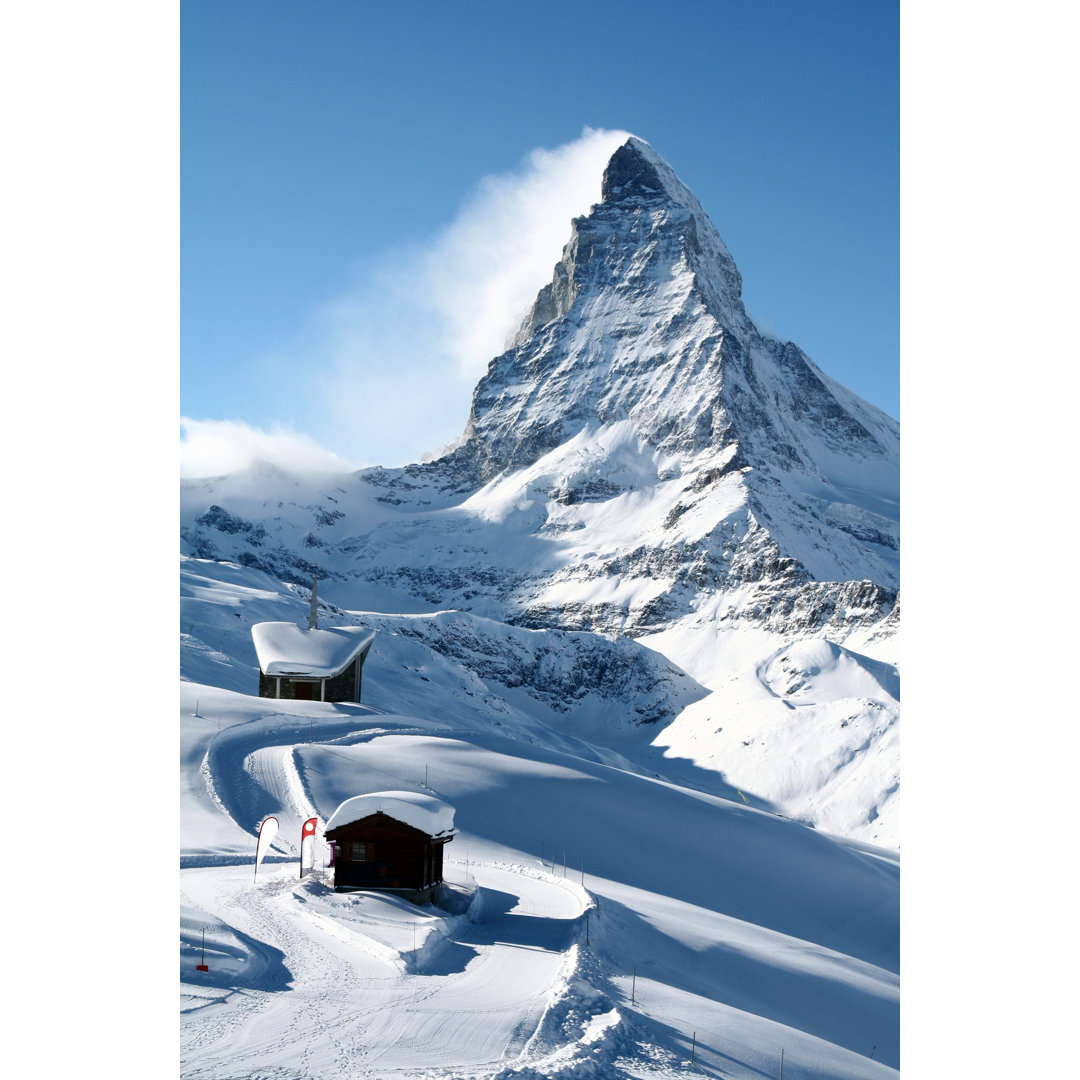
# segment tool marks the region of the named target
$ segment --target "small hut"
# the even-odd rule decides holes
[[[431,796],[407,791],[384,791],[354,797],[341,804],[328,821],[325,830],[325,839],[333,845],[334,884],[336,891],[367,889],[393,893],[418,903],[436,902],[443,879],[443,847],[454,838],[454,807]]]
[[[260,697],[333,702],[361,702],[362,666],[374,639],[375,632],[356,627],[342,627],[326,629],[304,628],[293,622],[262,622],[252,626],[251,631],[260,669],[259,692]]]

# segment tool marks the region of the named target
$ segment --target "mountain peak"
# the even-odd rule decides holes
[[[668,165],[647,142],[632,135],[611,157],[605,169],[602,184],[602,200],[607,203],[633,198],[642,199],[665,198],[694,209],[697,201]]]
[[[604,172],[602,188],[603,201],[607,201],[628,195],[650,196],[664,192],[664,185],[656,167],[656,156],[648,145],[632,136],[612,155]]]
[[[741,303],[741,277],[724,243],[695,196],[657,152],[645,141],[632,135],[610,156],[602,178],[602,199],[585,215],[571,221],[571,234],[549,284],[545,285],[504,342],[506,351],[522,346],[541,328],[566,315],[574,305],[582,287],[591,279],[594,292],[604,287],[639,286],[647,278],[656,283],[689,272],[712,310],[729,327],[747,329],[747,317]]]

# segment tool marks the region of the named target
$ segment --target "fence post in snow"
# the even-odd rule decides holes
[[[632,977],[632,997],[631,1001],[633,1005],[636,1003],[635,997],[636,993],[636,967],[634,967]]]
[[[783,1048],[781,1054],[780,1071],[779,1080],[782,1080],[783,1071],[784,1053]]]
[[[198,971],[208,971],[208,965],[205,964],[205,925],[202,929],[202,942],[201,963],[197,967]]]
[[[696,1030],[692,1037],[692,1051],[690,1060],[692,1064],[695,1062],[696,1042]]]

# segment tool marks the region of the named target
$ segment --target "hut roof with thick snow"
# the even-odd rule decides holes
[[[262,622],[252,626],[251,632],[260,668],[265,675],[316,678],[331,678],[343,671],[351,662],[374,638],[374,632],[361,627],[344,627],[324,629],[306,629],[293,622]]]
[[[400,791],[382,791],[353,797],[341,804],[327,822],[323,834],[330,831],[380,812],[396,820],[419,830],[431,837],[436,837],[452,833],[454,829],[454,807],[432,796],[414,792]]]

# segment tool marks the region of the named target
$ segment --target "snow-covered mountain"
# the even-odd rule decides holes
[[[187,1077],[664,1078],[696,1071],[744,1080],[777,1072],[824,1079],[894,1077],[899,1066],[898,424],[827,378],[797,347],[760,334],[741,303],[739,271],[699,203],[648,145],[633,137],[608,162],[600,202],[573,223],[560,262],[477,387],[463,436],[428,460],[403,468],[311,477],[264,466],[181,485],[181,1065]],[[328,872],[298,880],[300,823],[315,815],[324,823],[344,799],[381,790],[432,792],[458,810],[443,899],[422,909],[388,896],[333,893]],[[318,574],[318,625],[374,629],[361,705],[260,699],[251,624],[308,619],[312,574]],[[252,880],[253,839],[267,814],[281,823],[272,856]]]
[[[723,242],[694,197],[646,143],[631,138],[612,158],[604,177],[602,201],[575,222],[561,260],[512,340],[477,386],[465,431],[455,446],[434,461],[398,470],[368,469],[337,493],[316,494],[306,518],[285,526],[269,498],[234,518],[225,512],[229,486],[204,484],[201,500],[193,490],[184,533],[193,554],[237,557],[295,580],[309,580],[313,568],[336,582],[379,585],[430,604],[470,608],[523,625],[559,625],[641,633],[659,629],[723,594],[717,616],[789,633],[825,630],[840,635],[892,611],[898,587],[898,424],[824,376],[797,347],[761,336],[741,305],[741,279]],[[460,532],[465,546],[400,543],[403,518],[411,531]],[[370,498],[397,511],[390,520],[371,512]],[[503,558],[509,534],[516,537],[514,559]],[[263,477],[266,494],[280,495]]]
[[[812,706],[770,690],[756,675],[765,658],[803,639],[825,638],[856,666],[898,661],[899,424],[826,377],[796,346],[761,334],[741,304],[741,278],[724,243],[694,196],[647,143],[633,137],[613,155],[604,174],[601,201],[575,221],[555,272],[477,387],[463,436],[433,459],[412,466],[313,479],[266,468],[182,485],[183,553],[261,569],[282,581],[306,584],[318,573],[321,593],[349,610],[412,613],[451,608],[520,627],[581,630],[629,635],[658,649],[714,693],[662,736],[670,750],[718,769],[809,821],[878,842],[898,844],[897,680],[872,678],[874,693],[854,692],[842,677]],[[782,764],[761,749],[765,731],[786,737],[798,725],[800,741],[836,744],[836,767],[823,776],[816,756]],[[870,760],[874,768],[850,792],[852,774]],[[655,722],[664,729],[679,716],[674,704]],[[833,726],[828,701],[844,714]],[[834,815],[835,795],[849,808]]]

